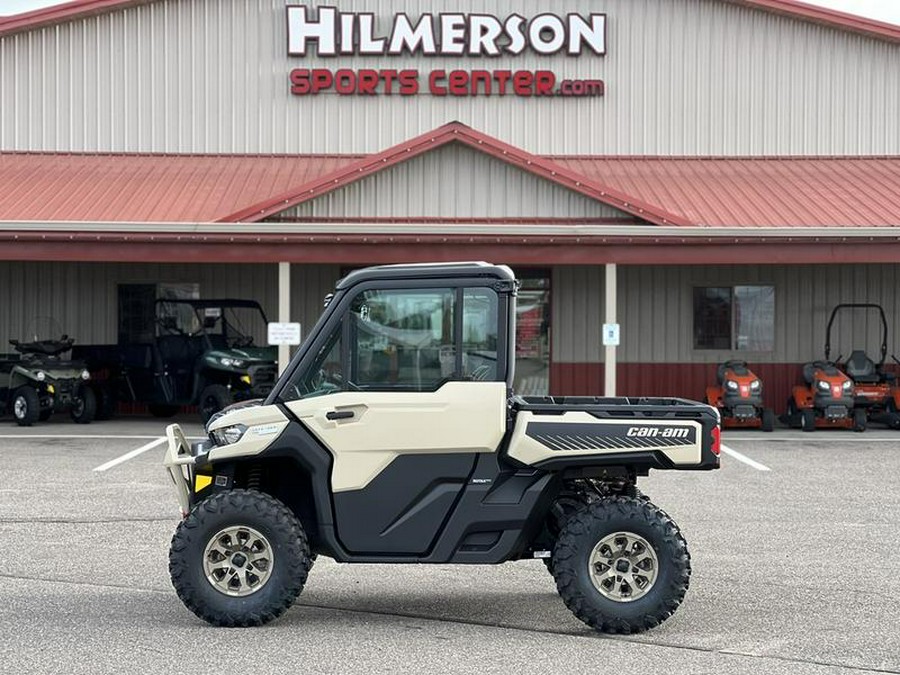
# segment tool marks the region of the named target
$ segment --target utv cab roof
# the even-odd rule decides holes
[[[441,278],[464,278],[483,277],[514,282],[515,276],[511,269],[504,265],[495,265],[485,262],[458,262],[451,263],[403,264],[371,267],[354,271],[338,281],[335,290],[343,290],[363,282],[373,280],[399,280]]]

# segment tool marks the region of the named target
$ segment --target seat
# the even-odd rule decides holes
[[[869,358],[863,350],[854,350],[845,363],[845,370],[847,375],[856,382],[861,383],[878,383],[880,379],[876,365],[873,360]]]

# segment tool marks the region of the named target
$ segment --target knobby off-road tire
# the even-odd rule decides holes
[[[591,504],[603,498],[587,493],[567,493],[555,502],[551,509],[550,520],[548,524],[548,528],[555,541],[570,517],[579,511],[585,509]],[[628,487],[626,496],[632,497],[641,501],[649,502],[650,498],[634,485]],[[553,557],[541,559],[548,572],[552,575],[554,574]]]
[[[197,504],[179,525],[172,539],[169,560],[169,570],[174,588],[185,606],[202,619],[216,626],[257,626],[270,622],[285,612],[293,603],[304,587],[311,564],[307,538],[299,519],[283,503],[268,495],[254,490],[233,490],[216,494]],[[247,568],[247,559],[256,564],[257,586],[238,586],[232,591],[243,595],[229,595],[214,574],[208,574],[208,566],[223,563],[218,552],[223,546],[237,554],[244,553],[242,561],[232,566],[240,572]],[[255,553],[269,559],[267,569],[256,562]],[[252,544],[259,539],[262,543],[254,549]]]
[[[12,410],[16,423],[20,426],[30,426],[40,419],[40,398],[36,389],[28,385],[24,385],[14,392],[12,404]]]
[[[89,387],[83,387],[80,393],[80,396],[73,400],[70,415],[71,419],[77,424],[87,424],[93,421],[97,412],[97,400],[94,390]]]
[[[688,588],[691,571],[690,557],[685,540],[673,520],[650,502],[634,498],[617,496],[603,499],[574,514],[568,521],[560,534],[553,551],[553,571],[559,593],[566,605],[575,616],[596,630],[606,633],[639,633],[659,625],[674,613],[682,601]],[[606,572],[616,567],[596,562],[599,558],[614,558],[636,560],[638,565],[646,565],[649,559],[653,566],[642,567],[639,575],[632,567],[632,573],[653,580],[642,588],[634,587],[634,596],[615,599],[609,597],[629,586],[614,583],[602,592],[593,578],[603,578]],[[647,543],[647,549],[641,550],[640,541]]]

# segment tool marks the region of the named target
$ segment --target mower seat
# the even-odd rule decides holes
[[[878,383],[880,379],[876,366],[873,360],[869,358],[863,350],[854,350],[845,363],[845,370],[847,375],[857,383]]]
[[[747,376],[749,373],[746,362],[742,361],[727,361],[724,363],[719,365],[717,369],[717,381],[720,386],[724,385],[725,373],[730,369],[736,376]]]

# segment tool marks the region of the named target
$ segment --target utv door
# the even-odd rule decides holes
[[[498,297],[491,289],[423,288],[398,290],[374,289],[359,292],[306,368],[294,380],[295,399],[287,402],[289,408],[334,457],[331,479],[337,535],[346,550],[359,554],[422,555],[430,549],[470,477],[478,454],[496,451],[506,430],[506,385],[497,364]]]

